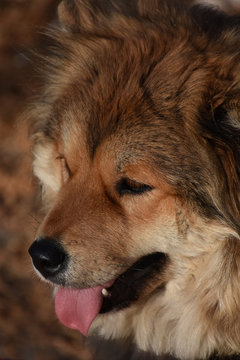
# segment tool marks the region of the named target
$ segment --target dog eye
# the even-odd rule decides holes
[[[144,184],[128,178],[123,178],[117,183],[116,188],[120,196],[122,196],[126,194],[135,195],[140,195],[144,193],[152,190],[153,188],[149,185]]]
[[[69,179],[71,175],[71,172],[67,162],[64,156],[62,155],[60,155],[56,157],[56,160],[59,160],[61,165],[61,174],[63,182],[64,183],[66,183]]]

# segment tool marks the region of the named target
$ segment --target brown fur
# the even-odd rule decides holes
[[[34,110],[34,171],[42,185],[47,214],[37,234],[57,238],[72,259],[66,275],[65,286],[86,287],[104,283],[118,276],[139,258],[152,252],[166,253],[170,260],[161,274],[155,276],[139,301],[120,311],[98,316],[91,327],[107,338],[131,338],[140,348],[160,354],[170,353],[182,359],[206,358],[214,352],[227,355],[240,353],[240,289],[239,285],[240,223],[239,183],[240,139],[239,115],[240,105],[240,38],[239,34],[240,20],[207,8],[183,6],[180,1],[150,0],[64,0],[59,6],[61,28],[51,34],[56,43],[49,56],[47,69],[48,83]],[[119,195],[115,186],[124,176],[150,186],[154,190],[138,195]]]

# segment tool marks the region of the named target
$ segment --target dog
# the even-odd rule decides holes
[[[49,32],[54,41],[46,58],[46,85],[32,109],[33,123],[33,170],[40,183],[46,215],[29,250],[35,270],[44,279],[54,285],[56,313],[62,323],[86,335],[97,334],[102,338],[133,342],[138,348],[159,356],[169,354],[180,359],[206,359],[212,356],[238,356],[240,349],[240,124],[240,19],[212,8],[171,0],[63,0],[58,8],[60,27]]]

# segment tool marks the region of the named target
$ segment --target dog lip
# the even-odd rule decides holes
[[[108,291],[107,289],[111,287],[113,284],[115,280],[116,279],[113,279],[103,284],[102,284],[97,285],[103,288],[101,289]],[[59,288],[67,288],[72,289],[76,289],[78,288],[73,288],[70,286],[63,286],[55,284],[53,284],[54,286],[54,290],[53,294],[55,298],[57,292]],[[77,290],[81,290],[80,288]],[[91,288],[90,286],[89,288]]]
[[[115,280],[114,278],[113,280],[111,280],[102,285],[103,287],[103,288],[107,289],[112,286]]]
[[[169,261],[169,257],[164,253],[157,252],[144,256],[137,261],[121,275],[113,281],[112,285],[107,288],[107,296],[103,296],[103,302],[99,313],[103,314],[109,312],[113,310],[119,310],[124,308],[128,306],[133,302],[139,299],[144,289],[147,285],[148,281],[156,275],[164,271],[166,265]],[[163,280],[161,284],[162,288],[165,284]]]

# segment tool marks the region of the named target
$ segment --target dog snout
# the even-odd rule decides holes
[[[33,243],[29,249],[29,253],[32,259],[33,264],[36,269],[46,278],[52,278],[61,272],[66,267],[67,261],[67,254],[59,243],[55,240],[51,238],[45,237],[47,238],[42,238],[38,239]]]

